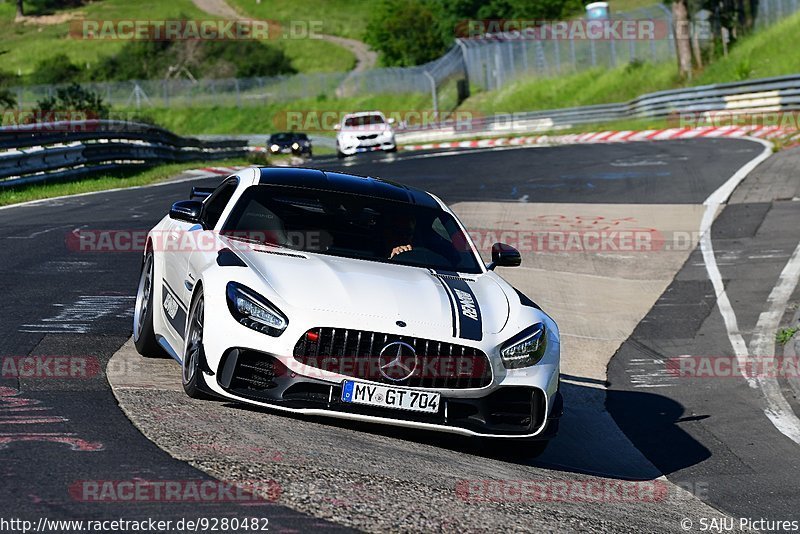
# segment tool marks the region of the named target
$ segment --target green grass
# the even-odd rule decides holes
[[[651,8],[658,3],[651,0],[615,0],[609,4],[612,14],[615,13],[627,12],[643,8]]]
[[[362,38],[372,6],[372,2],[365,0],[305,0],[301,2],[277,0],[228,0],[229,4],[242,13],[254,18],[276,20],[285,27],[293,22],[301,28],[308,23],[310,28],[317,28],[311,22],[315,24],[321,23],[322,33],[357,39]]]
[[[121,171],[112,175],[104,175],[67,182],[60,182],[45,184],[34,184],[8,189],[0,189],[0,205],[6,205],[35,200],[124,187],[140,186],[164,181],[188,169],[215,166],[248,165],[247,159],[231,159],[202,162],[166,164],[148,168],[144,170],[140,169]]]
[[[15,10],[13,2],[3,0],[0,4],[0,69],[24,76],[31,73],[39,61],[60,53],[66,54],[72,62],[84,68],[96,64],[100,58],[118,52],[126,42],[111,40],[84,40],[70,37],[70,21],[50,25],[14,22]],[[195,19],[202,19],[210,17],[197,8],[191,0],[96,0],[78,8],[58,10],[53,14],[93,20],[152,20],[175,19],[183,16]],[[285,29],[283,34],[271,43],[283,48],[295,68],[300,72],[337,72],[351,70],[355,63],[355,57],[349,50],[320,39],[282,39],[287,34]]]
[[[331,42],[319,39],[278,39],[275,44],[282,48],[296,70],[301,73],[320,72],[345,72],[353,69],[356,62],[356,56],[348,50]]]
[[[0,3],[0,62],[0,68],[18,74],[29,74],[39,61],[59,53],[66,53],[74,63],[82,66],[95,64],[100,57],[116,53],[124,44],[124,41],[101,40],[92,41],[69,37],[70,23],[66,22],[50,25],[14,22],[15,10],[13,3],[6,1]],[[54,15],[73,14],[89,20],[138,20],[144,18],[148,20],[175,19],[182,15],[193,18],[201,18],[205,15],[193,5],[192,0],[171,0],[167,2],[159,0],[99,0],[74,9],[56,11]]]
[[[790,328],[784,328],[777,332],[776,336],[776,340],[779,344],[784,345],[789,342],[796,333],[800,331],[800,327],[792,327]]]
[[[149,109],[145,110],[146,115],[155,119],[161,125],[181,135],[198,134],[234,134],[267,133],[286,129],[286,112],[300,112],[302,117],[308,117],[309,121],[321,116],[319,112],[331,112],[335,114],[358,111],[377,110],[387,113],[431,109],[431,99],[429,95],[415,94],[376,94],[342,99],[311,99],[277,103],[261,107],[237,108],[233,107]],[[301,128],[310,133],[320,133],[311,128]],[[305,124],[313,126],[310,121]],[[327,134],[334,135],[331,130]]]
[[[599,68],[557,78],[541,78],[520,80],[500,90],[479,93],[463,102],[462,108],[486,113],[537,110],[627,101],[645,93],[674,88],[736,81],[742,79],[769,77],[800,72],[800,53],[787,48],[787,43],[793,42],[800,30],[800,12],[766,30],[751,35],[735,46],[727,57],[718,58],[701,73],[697,73],[690,82],[679,80],[675,62],[652,64],[646,63],[636,68],[626,65],[613,69]]]

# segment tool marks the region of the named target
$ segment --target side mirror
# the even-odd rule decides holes
[[[212,194],[216,189],[212,187],[201,187],[193,186],[191,189],[190,199],[197,198],[204,199]]]
[[[389,125],[392,125],[396,123],[395,118],[391,117],[387,119],[387,121]]]
[[[202,202],[194,200],[185,200],[176,202],[173,204],[169,212],[169,217],[176,220],[192,223],[199,223],[201,216],[203,206]]]
[[[521,256],[518,250],[511,246],[503,243],[495,243],[492,247],[492,263],[488,266],[489,270],[493,270],[496,266],[505,267],[515,267],[521,265]]]
[[[341,125],[337,123],[337,124],[334,125],[334,130],[337,131],[341,129]]]

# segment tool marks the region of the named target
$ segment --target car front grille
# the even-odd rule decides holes
[[[475,348],[444,342],[368,331],[319,327],[307,331],[296,344],[293,356],[301,363],[323,370],[361,379],[411,387],[454,389],[480,388],[489,385],[492,379],[491,363],[485,353]],[[391,365],[393,360],[401,365]],[[397,342],[404,344],[401,348]]]
[[[378,136],[378,134],[369,134],[367,135],[361,135],[356,137],[360,140],[365,140],[376,139]]]

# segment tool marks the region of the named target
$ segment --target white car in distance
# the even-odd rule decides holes
[[[338,158],[342,158],[361,152],[378,151],[393,152],[397,150],[394,130],[392,126],[395,122],[393,118],[387,119],[380,111],[368,111],[348,114],[343,117],[341,123],[336,125],[337,134],[336,139],[336,150]]]

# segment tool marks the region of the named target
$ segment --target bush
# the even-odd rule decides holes
[[[16,106],[16,98],[6,86],[11,85],[14,75],[6,71],[0,71],[0,109],[8,109]]]
[[[157,79],[165,77],[168,68],[175,60],[170,53],[172,45],[170,41],[132,41],[125,44],[121,50],[115,55],[102,58],[91,72],[91,78],[95,80],[120,80],[143,79]]]
[[[211,41],[206,43],[202,50],[205,64],[202,75],[208,77],[215,77],[216,65],[221,65],[227,63],[234,67],[234,77],[250,77],[269,76],[294,73],[297,71],[292,67],[291,62],[281,49],[256,41]]]
[[[185,69],[196,78],[207,77],[211,78],[269,76],[296,72],[289,59],[281,49],[255,41],[150,41],[146,42],[136,41],[126,44],[117,55],[103,58],[91,73],[92,80],[163,79],[170,75],[172,69]]]
[[[12,108],[16,106],[16,99],[12,93],[8,89],[0,88],[0,109],[8,109]]]
[[[81,68],[73,63],[66,54],[61,53],[39,62],[30,76],[32,83],[49,85],[67,83],[78,81],[82,73]]]
[[[49,97],[37,102],[37,106],[34,110],[34,114],[42,114],[55,111],[57,112],[84,113],[89,117],[94,118],[107,118],[110,107],[104,103],[102,97],[98,94],[75,83],[69,86],[64,88],[59,88],[56,93],[56,97]]]

